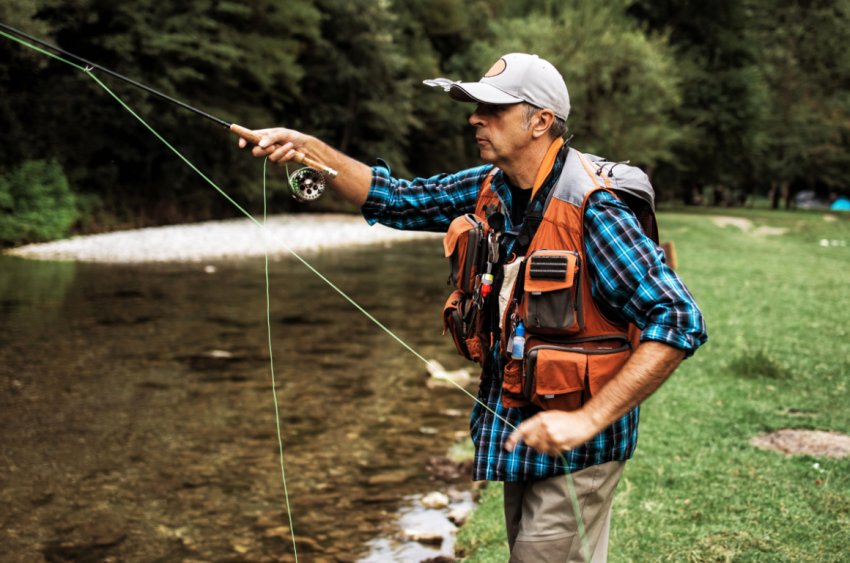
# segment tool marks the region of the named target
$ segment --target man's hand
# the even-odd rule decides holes
[[[684,352],[661,342],[647,341],[638,347],[617,375],[609,382],[579,410],[571,412],[557,411],[541,412],[522,423],[506,442],[505,446],[508,451],[512,451],[522,438],[530,448],[553,456],[582,445],[624,415],[650,395],[668,378],[685,356]]]
[[[329,187],[343,198],[360,208],[365,202],[371,186],[372,172],[369,167],[348,157],[314,137],[286,128],[257,129],[253,132],[263,137],[258,146],[253,147],[252,154],[257,157],[267,157],[276,165],[283,166],[295,157],[296,152],[301,152],[307,156],[336,170],[339,175],[334,179],[326,178]],[[244,138],[239,138],[239,147],[245,148],[248,143]]]
[[[282,166],[295,157],[295,153],[305,147],[311,138],[297,131],[284,128],[272,128],[268,129],[255,130],[254,132],[263,137],[259,145],[253,147],[252,154],[257,157],[263,157],[268,156],[270,161],[277,165]],[[239,138],[239,148],[245,148],[248,143],[244,138]]]
[[[541,412],[523,423],[509,438],[505,445],[507,451],[512,451],[521,439],[530,447],[542,453],[554,456],[582,445],[599,433],[587,415],[581,411],[567,412],[554,410]]]

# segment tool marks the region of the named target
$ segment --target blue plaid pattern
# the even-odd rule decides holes
[[[690,357],[707,338],[704,320],[693,298],[677,275],[665,265],[663,252],[642,231],[633,213],[615,197],[606,192],[599,191],[591,195],[585,215],[585,247],[593,295],[610,317],[634,323],[643,330],[641,340],[659,341],[683,350]],[[476,447],[473,472],[473,480],[513,481],[548,478],[610,461],[631,459],[637,442],[639,407],[635,408],[581,447],[565,453],[566,468],[560,459],[536,452],[522,443],[510,454],[503,447],[513,428],[540,411],[536,407],[504,408],[501,403],[502,366],[497,353],[490,373],[484,373],[478,395],[479,402],[473,408],[470,424],[471,434]],[[378,222],[394,228],[445,232],[453,219],[462,214],[473,212],[480,187],[492,167],[488,165],[451,174],[410,181],[393,179],[387,166],[373,167],[372,187],[361,211],[370,225]],[[511,193],[503,173],[497,170],[491,186],[507,210],[511,208]],[[502,244],[510,254],[521,225],[511,225],[509,212]],[[564,163],[558,158],[549,177],[541,188],[543,201],[556,182]]]

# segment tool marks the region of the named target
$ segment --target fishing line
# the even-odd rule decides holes
[[[266,220],[266,164],[264,161],[264,216],[262,224],[237,203],[179,152],[92,73],[93,67],[85,68],[15,37],[0,31],[0,35],[4,36],[83,71],[94,80],[122,106],[192,169],[263,231],[266,248],[266,283],[267,305],[267,323],[269,331],[270,361],[271,355],[270,307],[268,268],[268,238],[271,237],[285,248],[292,255],[368,318],[415,356],[430,366],[436,367],[385,326],[294,251],[280,238],[272,235],[267,229]],[[565,456],[561,452],[560,456],[563,463],[572,505],[587,563],[592,561],[578,501]],[[449,378],[445,379],[452,384],[515,431],[516,427],[459,384]],[[283,462],[283,454],[276,392],[274,388],[273,361],[271,361],[274,400],[277,417],[278,440],[281,447],[281,468],[288,513],[289,505]],[[294,547],[295,543],[294,529],[289,525]],[[291,525],[292,519],[290,511],[289,518]]]
[[[280,454],[280,463],[287,511],[289,522],[295,560],[296,563],[298,560],[295,536],[285,475],[279,411],[276,389],[274,370],[271,325],[270,300],[269,265],[268,252],[268,240],[264,236],[265,271],[266,293],[267,330],[268,334],[270,362],[270,368],[275,411],[275,415]],[[263,162],[263,200],[264,204],[263,213],[263,228],[267,223],[266,169],[267,168],[268,156]]]

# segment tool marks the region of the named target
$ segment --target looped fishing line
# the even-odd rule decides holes
[[[184,162],[231,203],[242,213],[259,227],[264,233],[267,312],[267,321],[269,340],[271,375],[280,452],[281,472],[296,562],[295,537],[285,477],[282,442],[277,397],[274,385],[270,315],[270,294],[268,270],[268,238],[271,234],[266,227],[266,171],[267,157],[263,166],[263,185],[264,205],[263,224],[245,210],[171,145],[93,74],[90,68],[85,68],[1,31],[1,35],[72,66],[84,72],[94,80]],[[280,237],[273,237],[279,243],[291,254],[356,308],[405,348],[426,364],[432,364],[397,336],[294,251]],[[564,467],[574,513],[578,526],[578,530],[587,563],[592,559],[573,481],[564,455],[560,454]],[[502,417],[459,384],[450,379],[446,379],[515,431],[516,427]]]

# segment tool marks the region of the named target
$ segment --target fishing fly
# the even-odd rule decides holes
[[[224,127],[253,144],[258,145],[262,137],[251,130],[237,124],[232,124],[164,94],[147,86],[39,39],[4,24],[0,23],[1,28],[22,37],[74,59],[84,64],[84,71],[88,73],[96,69],[161,98],[204,117]],[[300,202],[309,202],[317,200],[323,194],[325,187],[325,176],[336,179],[338,172],[332,168],[310,158],[301,152],[295,151],[294,161],[305,166],[290,174],[287,167],[288,182],[292,192],[292,197]],[[278,144],[267,147],[273,150],[278,149]]]

